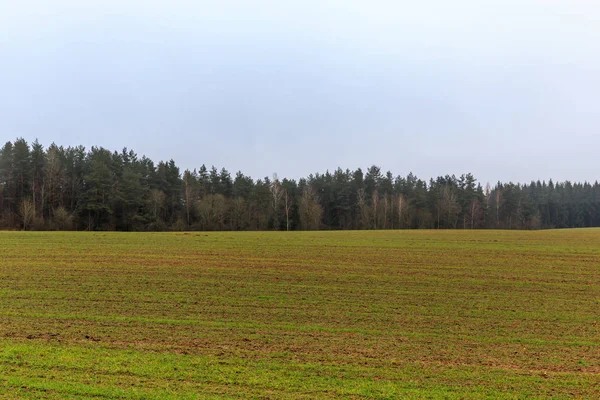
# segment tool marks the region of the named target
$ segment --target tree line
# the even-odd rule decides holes
[[[600,184],[544,181],[525,184],[499,182],[492,188],[488,183],[484,189],[469,172],[458,177],[446,175],[425,181],[412,174],[395,176],[374,165],[367,169],[345,170],[312,174],[298,181],[274,176],[256,180],[238,171],[233,177],[225,168],[205,167],[181,172],[173,160],[157,163],[128,149],[118,152],[99,147],[65,147],[52,144],[45,149],[37,140],[30,144],[21,137],[5,144],[0,151],[0,228],[32,230],[115,230],[126,231],[215,230],[416,229],[532,229],[600,226]]]

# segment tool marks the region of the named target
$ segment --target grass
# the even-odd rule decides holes
[[[47,233],[0,232],[0,398],[19,399],[119,398],[130,399],[258,398],[262,399],[367,398],[461,399],[600,398],[600,229],[526,232],[494,231],[422,231],[246,233]]]

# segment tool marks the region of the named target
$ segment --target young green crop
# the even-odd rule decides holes
[[[261,232],[257,233],[68,233],[0,232],[0,398],[122,398],[126,399],[235,398],[311,399],[316,398],[597,398],[600,391],[600,229],[524,232],[490,231]]]

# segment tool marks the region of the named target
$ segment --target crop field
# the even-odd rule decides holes
[[[215,398],[263,399],[370,398],[459,399],[600,398],[600,229],[525,232],[507,231],[420,231],[208,233],[100,233],[0,232],[0,398],[19,399],[37,398],[210,399]]]

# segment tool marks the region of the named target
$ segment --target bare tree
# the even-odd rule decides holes
[[[470,229],[474,229],[475,224],[475,220],[481,216],[483,210],[482,209],[479,200],[475,199],[473,199],[469,207],[468,215],[470,220]]]
[[[279,206],[281,202],[282,196],[284,195],[284,191],[278,178],[277,174],[273,174],[273,180],[270,185],[269,188],[272,198],[272,204],[274,219],[274,225],[275,229],[279,229]]]
[[[372,194],[372,198],[373,216],[373,229],[377,229],[378,206],[379,200],[379,195],[377,189],[375,189]]]
[[[44,205],[47,200],[45,198],[47,187],[49,206],[49,213],[51,217],[53,209],[57,202],[58,190],[60,186],[61,177],[60,162],[57,146],[53,144],[47,150],[44,182],[42,183],[41,198],[42,207],[41,214],[43,217],[44,213]]]
[[[165,203],[166,195],[161,191],[156,189],[152,189],[150,193],[150,200],[152,205],[153,215],[155,219],[159,219],[159,214],[163,208]]]
[[[487,182],[485,188],[484,197],[485,195],[485,205],[488,211],[491,203],[491,186],[489,182]],[[483,213],[483,223],[487,228],[487,217],[488,213]]]
[[[193,199],[193,188],[191,180],[192,180],[192,175],[190,171],[186,170],[183,175],[184,190],[184,194],[186,211],[186,217],[187,227],[191,226],[190,225],[190,212],[192,207]]]
[[[495,191],[495,198],[496,218],[496,226],[498,227],[500,222],[499,213],[500,208],[500,204],[502,200],[502,194],[501,190],[497,188]]]
[[[398,209],[398,216],[399,228],[402,229],[402,224],[404,217],[406,213],[406,202],[404,196],[400,194],[396,196],[396,201]]]
[[[228,208],[227,199],[221,194],[212,195],[213,199],[213,204],[214,216],[215,222],[219,230],[223,230],[225,226],[226,217],[228,212]]]
[[[231,223],[232,229],[237,230],[241,230],[246,229],[248,221],[247,217],[246,208],[246,202],[244,198],[240,197],[237,197],[232,200],[231,213]]]
[[[368,217],[369,212],[366,199],[366,194],[364,188],[357,189],[357,201],[359,206],[360,220],[360,224],[362,229],[369,229],[369,215]]]
[[[456,227],[458,220],[458,216],[460,212],[460,206],[458,203],[455,191],[450,185],[447,184],[442,187],[440,195],[440,199],[438,201],[438,229],[440,226],[440,212],[444,217],[446,224],[446,228],[449,224],[452,227]]]
[[[383,227],[381,228],[385,229],[387,228],[388,216],[388,212],[390,204],[389,200],[388,195],[387,193],[384,193],[383,200]]]
[[[197,201],[195,205],[197,213],[200,217],[202,225],[202,229],[207,230],[223,230],[225,225],[225,218],[228,210],[226,198],[220,194],[210,194]]]
[[[211,225],[213,220],[212,215],[213,214],[211,196],[213,196],[209,194],[198,200],[195,202],[196,214],[200,220],[202,230],[209,230],[213,229]]]
[[[292,199],[291,199],[287,190],[285,190],[284,195],[285,208],[286,218],[286,231],[289,231],[289,215],[292,205]]]
[[[28,199],[24,199],[21,203],[19,209],[19,213],[22,219],[23,229],[26,230],[30,227],[33,222],[35,215],[35,207],[32,201]]]
[[[72,228],[73,222],[73,218],[65,208],[61,206],[53,211],[53,222],[56,229],[61,230],[68,230]]]
[[[311,186],[307,185],[304,189],[300,201],[300,217],[301,226],[306,230],[314,230],[319,228],[323,211],[319,202],[318,196]]]

